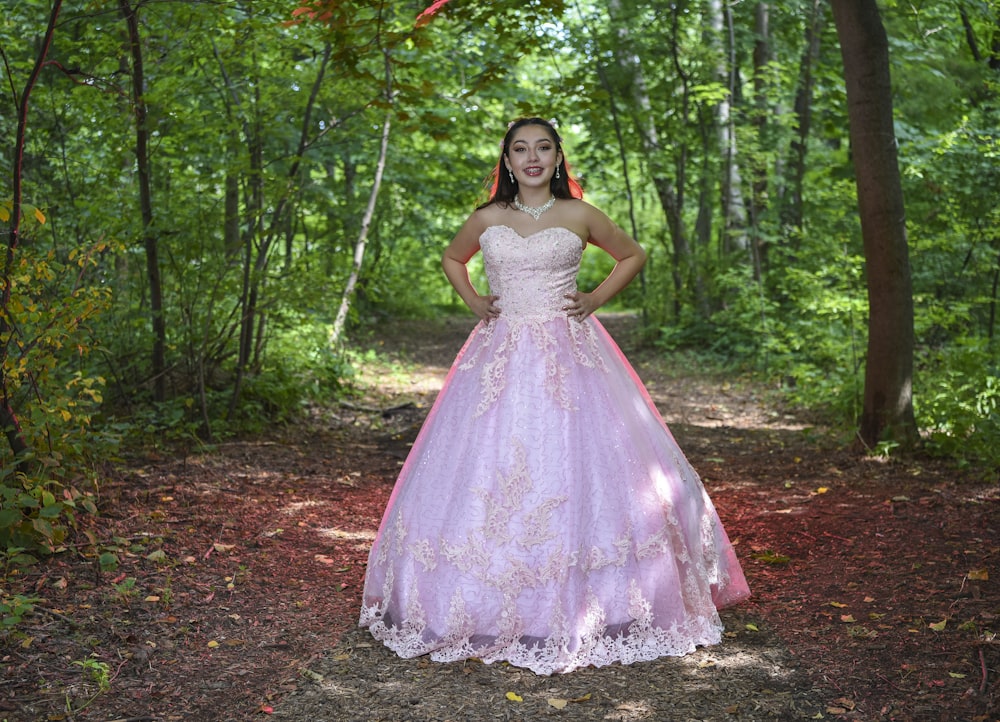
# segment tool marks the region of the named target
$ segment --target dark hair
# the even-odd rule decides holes
[[[563,156],[557,168],[558,178],[555,173],[550,180],[550,189],[554,197],[564,199],[579,198],[583,196],[582,188],[576,179],[572,176],[561,145],[562,140],[552,123],[539,117],[522,117],[510,123],[503,140],[499,160],[491,175],[487,179],[485,185],[490,188],[489,200],[480,207],[484,207],[493,203],[512,203],[518,191],[517,181],[512,181],[504,163],[504,157],[508,155],[512,139],[517,130],[527,125],[536,125],[545,129],[556,146],[556,150]]]

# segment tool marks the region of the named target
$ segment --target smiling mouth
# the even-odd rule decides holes
[[[524,170],[524,173],[529,176],[537,176],[542,175],[543,169],[539,167],[529,167]]]

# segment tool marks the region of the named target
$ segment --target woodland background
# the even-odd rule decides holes
[[[891,281],[869,269],[862,229],[840,37],[829,2],[563,0],[475,3],[455,0],[415,23],[427,2],[80,0],[14,0],[0,17],[4,89],[0,107],[0,228],[6,253],[0,269],[1,420],[8,443],[0,452],[0,546],[9,572],[61,547],[77,513],[92,512],[103,466],[130,446],[204,445],[294,422],[312,407],[351,394],[352,379],[373,359],[355,343],[386,318],[427,318],[464,311],[439,270],[440,252],[483,193],[508,121],[524,113],[554,118],[589,199],[619,221],[651,254],[645,272],[615,303],[641,315],[647,339],[665,353],[687,350],[702,364],[752,374],[758,384],[884,456],[913,447],[987,470],[1000,463],[1000,370],[996,336],[1000,257],[1000,8],[987,0],[879,1],[892,77],[890,103],[905,216],[906,262],[890,270],[906,278],[914,332],[893,349],[912,364],[913,433],[858,434],[870,361],[869,291]],[[606,257],[587,253],[580,286],[593,286],[609,268]],[[0,602],[7,626],[17,624],[29,600],[5,596]]]

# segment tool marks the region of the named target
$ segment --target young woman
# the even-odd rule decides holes
[[[437,662],[476,657],[487,663],[503,660],[541,674],[683,654],[721,640],[722,625],[716,610],[750,595],[744,576],[712,503],[629,363],[592,313],[621,291],[642,268],[646,253],[601,211],[583,201],[579,185],[571,178],[556,128],[538,117],[512,122],[504,139],[490,200],[470,216],[443,254],[443,270],[465,303],[481,319],[459,354],[397,480],[368,561],[360,623],[403,658],[427,654]],[[580,291],[575,281],[584,247],[591,242],[617,260],[613,270],[595,290]],[[481,250],[490,289],[483,295],[471,283],[465,264]]]

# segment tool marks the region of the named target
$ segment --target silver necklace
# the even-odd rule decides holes
[[[553,195],[544,205],[537,207],[531,207],[524,205],[521,201],[519,196],[515,196],[514,201],[514,205],[517,209],[530,215],[537,221],[542,214],[548,210],[554,205],[556,199]]]

